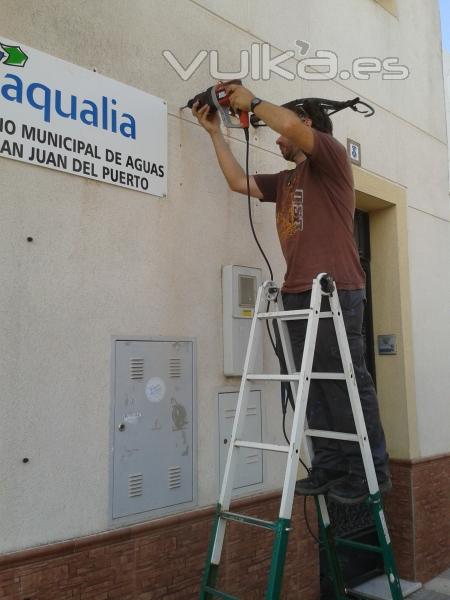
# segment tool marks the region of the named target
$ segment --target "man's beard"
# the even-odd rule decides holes
[[[295,155],[293,149],[289,148],[287,148],[281,152],[285,160],[292,162],[294,161]]]

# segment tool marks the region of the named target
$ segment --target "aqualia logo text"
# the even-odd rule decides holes
[[[64,94],[60,89],[53,90],[42,82],[24,83],[18,75],[8,73],[3,76],[6,81],[1,84],[0,93],[4,100],[21,104],[25,104],[41,112],[44,122],[50,124],[56,118],[72,119],[85,125],[120,134],[126,138],[136,139],[136,120],[130,113],[121,113],[117,108],[117,100],[102,96],[100,103],[90,99],[81,99],[75,94]]]
[[[89,126],[120,134],[126,138],[136,139],[136,121],[132,115],[118,110],[116,99],[103,96],[100,102],[85,98],[80,98],[74,94],[66,94],[41,82],[25,83],[18,74],[6,73],[3,77],[4,81],[0,83],[0,95],[4,100],[21,104],[27,104],[32,108],[41,112],[44,122],[50,124],[55,117],[74,120]],[[0,42],[0,65],[11,67],[25,67],[29,57],[19,46],[8,45]]]

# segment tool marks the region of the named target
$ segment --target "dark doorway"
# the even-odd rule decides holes
[[[370,264],[371,255],[370,250],[370,237],[369,214],[358,209],[355,211],[354,228],[354,235],[359,254],[361,264],[366,276],[366,294],[367,300],[364,317],[363,328],[363,332],[365,339],[365,355],[367,367],[371,375],[376,386],[375,358],[374,353],[374,343],[372,309],[371,277]]]
[[[356,210],[354,222],[354,235],[359,254],[361,264],[366,276],[366,303],[363,326],[363,332],[365,340],[365,356],[367,367],[376,385],[376,381],[372,308],[372,297],[370,261],[371,257],[370,242],[369,214],[360,210]],[[327,504],[331,522],[335,535],[341,537],[368,544],[378,546],[378,539],[371,512],[366,504],[350,505],[344,505],[328,499]],[[381,556],[370,552],[365,552],[340,546],[337,551],[338,558],[346,585],[351,588],[371,578],[383,573],[383,564]],[[333,588],[328,572],[328,563],[324,548],[320,547],[321,600],[335,600]]]

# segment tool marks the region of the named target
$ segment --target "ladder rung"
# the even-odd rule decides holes
[[[378,553],[382,554],[383,552],[382,548],[380,547],[367,544],[348,539],[342,538],[335,538],[336,545],[348,546],[349,547],[361,550]]]
[[[277,452],[283,452],[288,453],[290,449],[290,446],[285,446],[255,442],[236,440],[234,444],[237,447],[244,447],[248,448],[265,450]]]
[[[277,381],[299,381],[303,375],[300,373],[294,373],[290,375],[276,374],[248,374],[247,377],[248,380]]]
[[[359,438],[357,434],[337,432],[325,430],[305,429],[305,435],[312,437],[317,437],[333,439],[352,441],[359,442]]]
[[[312,312],[312,309],[301,309],[303,310],[283,311],[260,313],[257,314],[257,318],[262,319],[277,319],[285,321],[290,320],[297,320],[310,318],[309,317]],[[332,312],[330,311],[319,312],[319,318],[332,318]]]
[[[302,374],[300,372],[296,372],[291,374],[248,374],[247,377],[248,380],[255,380],[278,381],[298,381],[302,378]],[[311,379],[322,380],[345,380],[345,373],[341,372],[336,373],[330,372],[311,372]]]
[[[262,319],[269,319],[274,318],[278,319],[287,320],[303,319],[308,318],[312,311],[312,309],[303,309],[301,310],[279,311],[260,313],[257,314],[257,318]]]
[[[311,379],[328,380],[345,380],[345,373],[341,372],[337,373],[327,372],[312,372],[311,375]]]
[[[261,519],[227,511],[223,511],[220,515],[220,517],[226,520],[233,521],[256,526],[261,527],[265,529],[276,530],[278,524],[273,522]]]
[[[204,590],[204,591],[209,593],[213,595],[213,597],[221,598],[225,600],[239,600],[237,597],[233,596],[210,587],[205,585]]]

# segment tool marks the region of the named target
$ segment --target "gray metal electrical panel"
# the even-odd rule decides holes
[[[141,340],[114,339],[114,389],[112,427],[112,492],[111,507],[113,519],[154,511],[158,515],[174,511],[175,506],[196,502],[196,448],[195,353],[194,340],[155,339]]]
[[[222,392],[218,394],[219,412],[219,465],[220,483],[222,482],[229,446],[238,398],[238,392]],[[246,448],[239,448],[240,455],[236,472],[234,490],[263,483],[263,454],[261,450]],[[256,442],[262,442],[261,390],[252,390],[249,396],[243,439]]]

